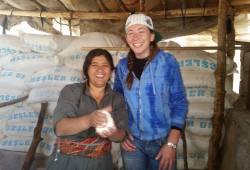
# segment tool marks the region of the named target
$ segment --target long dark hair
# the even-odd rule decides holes
[[[114,64],[112,56],[107,50],[99,48],[95,49],[94,49],[89,52],[86,56],[83,66],[83,73],[87,81],[89,80],[88,71],[89,66],[90,66],[93,59],[94,58],[98,56],[102,56],[101,55],[105,57],[109,64],[111,68],[111,71],[113,71],[115,67],[114,68]]]
[[[126,84],[129,90],[130,89],[131,89],[134,78],[133,73],[132,75],[134,62],[136,56],[135,55],[135,54],[131,48],[130,49],[127,56],[128,58],[128,70],[129,72],[126,79]],[[153,58],[157,53],[159,50],[159,46],[158,48],[157,43],[155,39],[153,39],[155,40],[150,43],[150,53],[148,57],[148,62],[153,59]],[[155,33],[151,30],[150,31],[151,33]]]

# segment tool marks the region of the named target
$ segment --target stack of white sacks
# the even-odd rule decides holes
[[[111,34],[99,33],[95,32],[82,35],[81,37],[72,37],[53,35],[37,35],[23,34],[19,37],[4,35],[0,36],[0,103],[6,102],[29,95],[28,99],[20,103],[5,107],[0,108],[0,149],[14,151],[20,151],[27,152],[32,141],[34,129],[36,125],[42,102],[49,102],[41,135],[44,139],[39,145],[37,152],[48,156],[52,153],[56,137],[53,130],[52,123],[53,112],[61,90],[65,85],[83,81],[82,66],[84,59],[88,51],[82,51],[81,47],[121,47],[125,44],[120,37]],[[116,51],[112,53],[118,54]]]
[[[25,41],[17,37],[5,35],[0,37],[1,45],[1,52],[0,61],[1,65],[0,78],[1,83],[0,86],[0,94],[1,98],[0,102],[7,102],[28,95],[31,89],[26,82],[29,82],[33,74],[39,71],[56,65],[54,59],[54,55],[47,54],[43,53],[39,53],[32,49],[28,47],[25,43]],[[4,149],[16,151],[27,151],[32,141],[33,135],[33,131],[37,121],[39,113],[39,109],[38,111],[32,109],[31,105],[26,101],[7,107],[0,108],[1,120],[1,127],[0,131],[1,135],[0,142],[0,149]],[[46,155],[50,154],[53,148],[53,145],[55,138],[51,124],[51,119],[47,114],[45,121],[42,132],[42,136],[44,139],[39,146],[38,152]]]
[[[189,50],[185,51],[179,50],[181,51],[170,51],[176,58],[180,66],[183,79],[189,104],[189,108],[186,121],[186,131],[187,151],[187,155],[188,165],[190,169],[202,169],[206,168],[207,164],[208,154],[209,140],[211,135],[212,129],[212,123],[211,119],[213,115],[214,104],[215,90],[215,72],[217,64],[216,58],[216,54],[212,54],[202,51],[191,51]],[[179,141],[177,152],[177,165],[178,169],[184,169],[183,152],[183,144],[182,140]],[[227,61],[228,67],[226,72],[231,72],[233,69],[233,61],[229,60]]]

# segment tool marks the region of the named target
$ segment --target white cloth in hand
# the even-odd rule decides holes
[[[113,119],[110,113],[104,110],[100,110],[98,111],[106,115],[107,121],[107,122],[100,126],[97,126],[96,129],[96,133],[102,136],[102,134],[106,132],[110,132],[111,129],[116,130],[116,127]]]

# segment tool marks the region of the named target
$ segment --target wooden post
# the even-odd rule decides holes
[[[185,135],[186,131],[186,122],[181,136],[181,137],[183,144],[183,156],[184,166],[184,170],[188,170],[188,166],[187,155],[187,148],[186,133]]]
[[[244,44],[245,50],[244,49],[241,53],[241,68],[240,73],[241,71],[240,80],[241,78],[240,85],[240,90],[239,88],[240,95],[240,99],[243,104],[243,105],[240,106],[243,107],[248,110],[250,110],[250,43],[245,42]]]
[[[30,170],[30,168],[34,159],[37,147],[40,142],[41,141],[43,140],[41,136],[41,133],[43,125],[45,114],[47,109],[48,103],[42,103],[41,106],[41,108],[38,119],[36,126],[34,129],[33,139],[29,149],[25,158],[24,163],[22,167],[22,170]]]
[[[217,59],[217,68],[215,72],[216,82],[216,91],[214,105],[214,113],[212,122],[213,124],[212,134],[210,139],[208,155],[208,170],[219,170],[220,157],[219,155],[220,147],[220,143],[222,131],[222,127],[224,119],[224,107],[225,89],[225,85],[226,63],[226,55],[225,57],[226,52],[225,48],[226,40],[226,25],[227,5],[227,1],[225,0],[219,0],[218,19],[218,46],[221,48],[218,48]]]
[[[234,14],[232,14],[228,16],[227,21],[227,43],[226,41],[227,47],[227,51],[226,53],[228,58],[233,61],[235,54],[235,36],[234,19]],[[233,73],[230,75],[226,75],[226,83],[225,87],[227,93],[229,90],[233,90]]]

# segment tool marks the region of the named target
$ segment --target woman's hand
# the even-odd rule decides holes
[[[96,128],[97,126],[101,126],[107,122],[107,120],[106,115],[102,113],[97,110],[93,112],[90,114],[90,122],[91,126]]]
[[[100,110],[104,110],[108,112],[111,112],[112,111],[112,107],[110,106],[108,106],[104,108],[99,110],[96,110],[91,113],[90,114],[90,120],[91,126],[96,128],[98,126],[102,126],[107,122],[107,118],[105,114],[100,111]]]
[[[135,151],[136,147],[133,143],[132,141],[134,140],[133,136],[130,134],[128,134],[124,141],[121,143],[122,148],[125,150],[130,152]]]
[[[170,147],[166,144],[164,145],[163,145],[160,151],[156,157],[157,158],[155,159],[160,161],[159,167],[159,170],[172,170],[173,166],[174,167],[176,159],[176,149]]]

